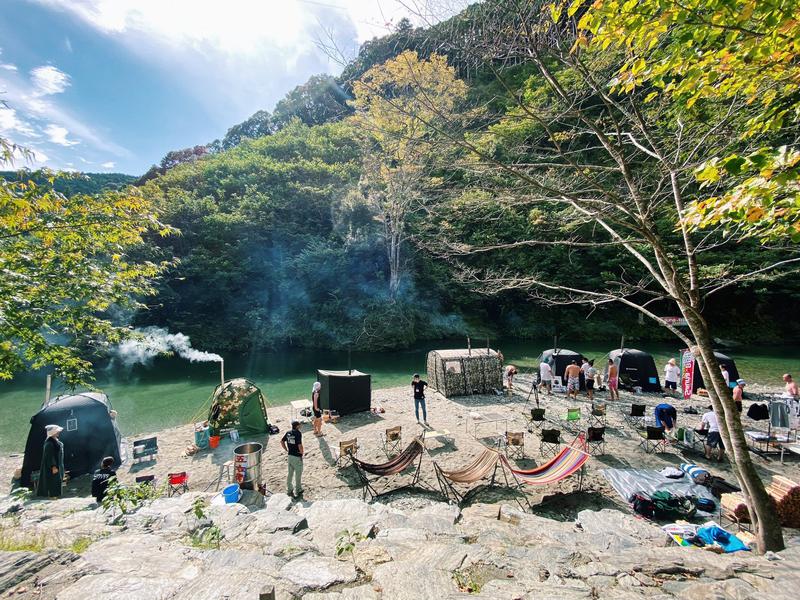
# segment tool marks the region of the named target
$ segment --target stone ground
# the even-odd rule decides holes
[[[278,599],[425,598],[467,597],[469,589],[480,590],[479,598],[772,598],[796,598],[800,541],[787,529],[790,549],[773,556],[757,557],[742,553],[722,557],[704,550],[664,547],[666,538],[657,526],[636,518],[598,472],[608,466],[661,469],[690,459],[733,482],[727,463],[707,463],[701,454],[686,454],[673,447],[666,454],[650,455],[638,450],[638,436],[620,417],[633,399],[655,406],[662,396],[623,396],[623,405],[609,410],[606,453],[589,461],[582,492],[573,477],[552,488],[527,490],[532,512],[520,512],[514,493],[498,488],[477,495],[462,510],[439,500],[431,460],[451,469],[465,464],[505,431],[524,431],[525,394],[510,397],[480,396],[448,400],[430,393],[427,418],[432,427],[450,429],[454,443],[429,440],[420,477],[431,493],[398,493],[369,504],[363,502],[352,468],[335,468],[337,441],[357,437],[360,457],[373,463],[387,460],[380,446],[380,433],[389,426],[403,425],[404,444],[423,429],[415,422],[409,389],[375,390],[374,405],[385,408],[385,413],[353,415],[324,427],[325,437],[315,438],[304,424],[307,457],[304,476],[305,498],[296,501],[284,495],[286,461],[276,437],[252,439],[266,444],[263,477],[271,494],[264,507],[256,493],[245,499],[247,505],[211,506],[199,521],[191,509],[196,497],[206,502],[227,482],[221,466],[232,457],[233,442],[226,440],[217,449],[186,458],[180,455],[194,437],[190,425],[157,432],[161,452],[155,462],[124,466],[119,473],[122,482],[153,472],[163,483],[168,472],[189,471],[191,493],[153,501],[117,523],[85,497],[88,477],[70,481],[66,498],[58,501],[0,499],[0,541],[39,542],[45,548],[38,552],[0,552],[0,593],[22,598],[101,599],[256,599],[263,586],[275,586]],[[755,459],[762,474],[778,473],[797,479],[800,474],[797,461]],[[219,550],[191,540],[192,533],[207,528],[212,521],[224,536]],[[557,420],[571,403],[562,394],[539,398],[550,419]],[[500,413],[508,417],[508,424],[484,424],[473,438],[470,413]],[[516,462],[523,467],[542,462],[537,433],[525,434],[526,458]],[[703,410],[704,400],[676,401],[680,426],[699,425],[700,415],[682,414],[685,404]],[[354,551],[336,559],[337,538],[344,529],[353,537]],[[291,417],[289,406],[270,409],[270,419],[284,431]],[[20,461],[20,457],[4,457],[0,469],[9,473]],[[588,410],[585,396],[575,405]],[[522,381],[517,390],[528,392]]]

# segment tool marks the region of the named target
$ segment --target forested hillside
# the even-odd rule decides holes
[[[55,189],[69,196],[80,194],[93,195],[112,190],[119,190],[135,182],[138,178],[121,173],[75,173],[75,174],[59,177],[55,183]],[[32,177],[34,181],[41,182],[46,178],[40,174],[31,176],[29,171],[0,171],[0,178],[10,181],[27,181]]]

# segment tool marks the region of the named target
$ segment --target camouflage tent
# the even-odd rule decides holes
[[[212,395],[208,419],[210,427],[215,430],[220,431],[236,429],[245,434],[267,433],[268,429],[268,422],[265,397],[259,388],[252,382],[243,378],[237,378],[225,382],[217,387]]]
[[[502,368],[498,355],[494,350],[480,349],[456,349],[452,350],[435,350],[428,353],[427,360],[427,377],[428,384],[446,397],[493,393],[496,388],[502,390]]]

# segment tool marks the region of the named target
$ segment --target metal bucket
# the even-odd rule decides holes
[[[234,479],[242,489],[258,490],[258,486],[261,482],[261,460],[263,445],[255,442],[238,445],[234,450]]]

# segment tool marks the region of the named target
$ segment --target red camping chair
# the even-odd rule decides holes
[[[181,472],[179,473],[172,473],[168,474],[168,494],[170,497],[175,494],[179,494],[188,491],[188,483],[189,477],[187,472]]]

